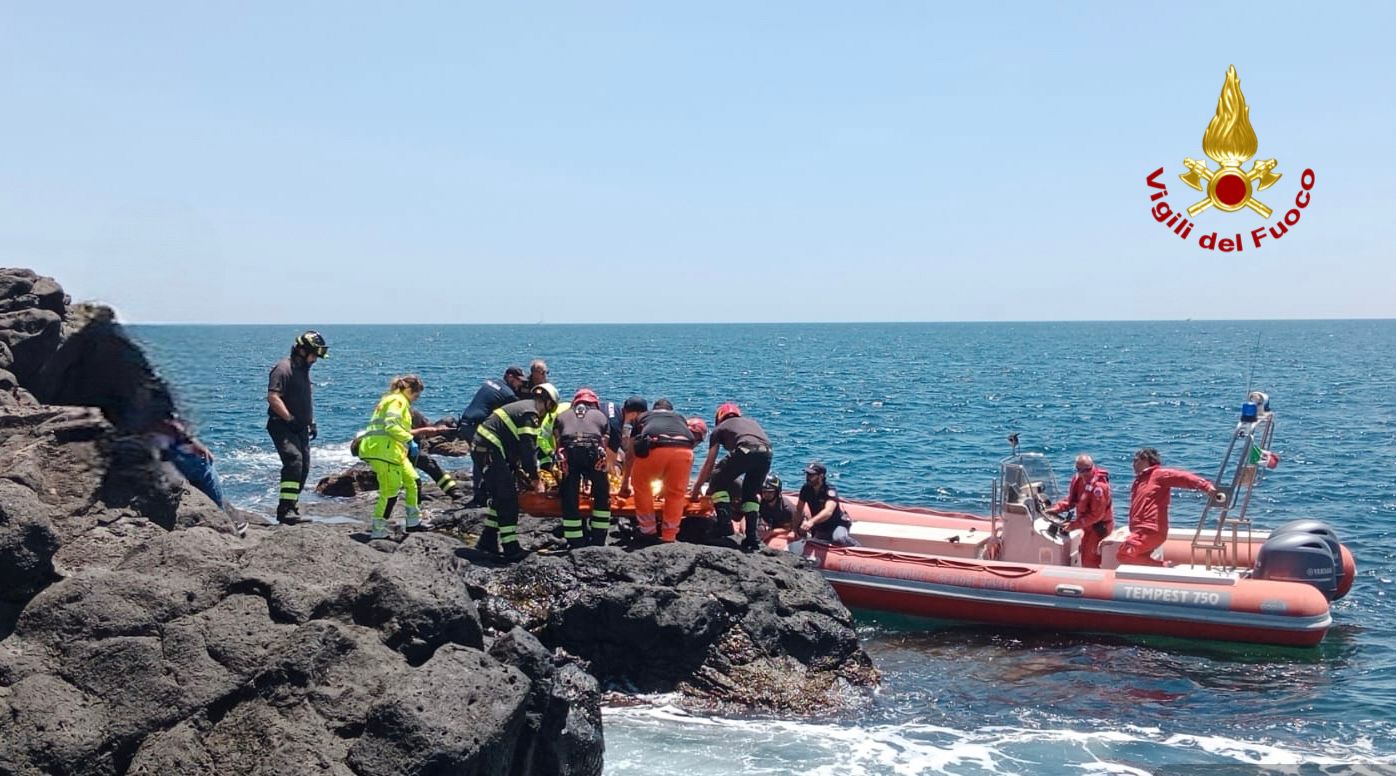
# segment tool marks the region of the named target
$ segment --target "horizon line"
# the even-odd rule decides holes
[[[1085,323],[1090,324],[1129,323],[1243,323],[1380,321],[1396,321],[1396,317],[1290,317],[1286,318],[1181,318],[1089,319],[937,320],[898,321],[884,320],[722,321],[639,321],[477,322],[445,321],[435,322],[367,322],[345,321],[316,323],[317,326],[477,326],[484,327],[529,326],[686,326],[705,325],[717,326],[738,325],[898,325],[953,324]],[[300,326],[304,322],[284,321],[236,321],[126,321],[118,318],[118,322],[127,326]]]

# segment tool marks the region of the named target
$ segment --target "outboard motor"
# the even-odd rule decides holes
[[[1301,519],[1286,523],[1270,533],[1270,539],[1287,534],[1305,534],[1322,538],[1328,545],[1334,559],[1334,582],[1335,588],[1341,589],[1343,571],[1341,546],[1335,531],[1324,522],[1314,519]]]
[[[1276,581],[1309,583],[1324,594],[1326,599],[1333,600],[1337,593],[1337,559],[1324,537],[1304,532],[1293,532],[1284,534],[1274,534],[1262,545],[1257,556],[1252,578]]]

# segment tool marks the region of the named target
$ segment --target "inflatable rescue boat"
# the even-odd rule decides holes
[[[1154,635],[1299,646],[1317,645],[1331,626],[1330,602],[1348,593],[1356,574],[1354,558],[1325,524],[1315,520],[1294,521],[1271,532],[1256,531],[1246,516],[1252,490],[1264,475],[1275,420],[1264,394],[1254,393],[1245,405],[1214,483],[1226,496],[1223,504],[1208,503],[1194,528],[1171,528],[1167,542],[1154,554],[1165,566],[1118,565],[1116,552],[1130,532],[1123,526],[1101,541],[1102,568],[1082,568],[1079,561],[1080,531],[1065,532],[1045,511],[1057,496],[1056,482],[1044,455],[1018,452],[1003,461],[991,497],[991,517],[875,503],[845,502],[859,547],[841,547],[777,532],[767,537],[769,545],[791,549],[817,565],[847,606],[935,618],[1055,630]]]

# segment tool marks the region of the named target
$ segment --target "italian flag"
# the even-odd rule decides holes
[[[1278,455],[1271,451],[1259,448],[1258,446],[1252,446],[1250,450],[1249,457],[1250,463],[1259,465],[1262,464],[1269,469],[1275,469],[1278,465],[1280,460]]]

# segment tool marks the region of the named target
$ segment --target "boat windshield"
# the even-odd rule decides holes
[[[1028,497],[1029,493],[1038,496],[1038,503],[1045,501],[1048,505],[1060,498],[1060,492],[1050,463],[1043,453],[1021,453],[1002,460],[1001,465],[1001,490],[1007,503],[1033,503]]]

